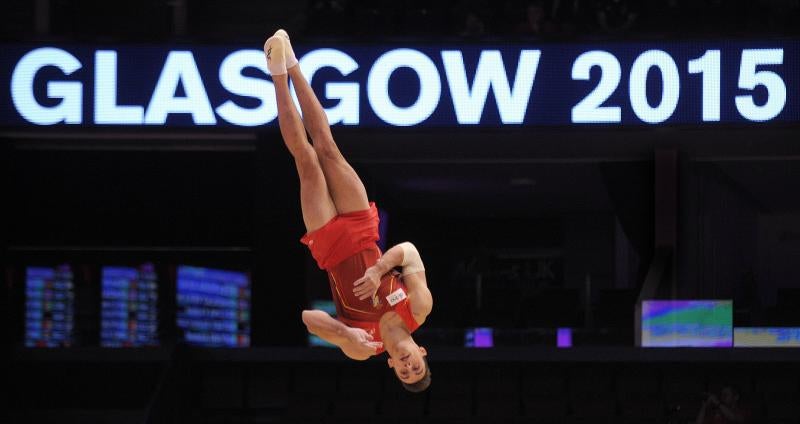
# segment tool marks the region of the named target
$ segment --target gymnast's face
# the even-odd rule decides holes
[[[414,343],[409,343],[409,346],[399,346],[394,353],[388,360],[389,367],[393,369],[396,375],[403,383],[410,384],[416,383],[424,377],[426,372],[426,365],[423,359],[428,354],[424,347],[418,346]]]

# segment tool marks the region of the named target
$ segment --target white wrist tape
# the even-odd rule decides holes
[[[418,251],[412,243],[408,242],[404,242],[399,245],[403,251],[404,256],[401,264],[403,276],[419,272],[426,270],[425,269]]]

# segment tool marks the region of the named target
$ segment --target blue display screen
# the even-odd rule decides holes
[[[120,347],[153,346],[158,345],[158,313],[157,309],[158,293],[158,283],[155,271],[151,264],[146,264],[137,268],[131,267],[117,267],[107,266],[102,268],[101,315],[101,347]]]
[[[179,266],[177,272],[177,325],[182,334],[182,339],[190,344],[214,347],[248,347],[250,343],[250,279],[249,274],[242,272],[186,266]]]
[[[27,267],[26,272],[26,278],[25,347],[68,347],[73,345],[74,313],[74,277],[72,269],[68,264],[52,268],[48,267]]]
[[[295,46],[303,71],[312,84],[332,124],[352,127],[571,126],[601,125],[616,126],[747,124],[800,122],[800,40],[745,41],[714,41],[687,42],[571,43],[404,45],[330,45]],[[0,125],[8,127],[60,125],[65,126],[171,126],[276,127],[275,90],[261,50],[255,42],[253,46],[5,45],[0,50],[0,77],[5,81],[0,96]]]

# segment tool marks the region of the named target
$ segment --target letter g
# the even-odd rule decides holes
[[[80,124],[82,120],[82,84],[78,82],[48,81],[46,93],[48,98],[62,99],[57,106],[45,107],[37,102],[34,94],[33,85],[37,73],[46,66],[54,66],[61,70],[65,76],[70,75],[82,67],[80,61],[68,52],[57,48],[45,47],[30,51],[21,58],[14,69],[11,80],[11,93],[14,106],[22,117],[31,123],[38,125],[50,125],[62,122],[69,124]]]

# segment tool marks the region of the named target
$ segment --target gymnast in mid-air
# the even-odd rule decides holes
[[[278,30],[264,45],[267,63],[275,87],[280,131],[285,144],[294,159],[300,182],[300,197],[303,220],[307,231],[301,240],[309,249],[318,266],[327,272],[331,290],[337,313],[336,319],[321,310],[303,310],[302,318],[309,332],[339,347],[346,356],[356,360],[365,360],[386,351],[389,356],[387,363],[407,390],[417,392],[425,390],[431,382],[426,349],[415,342],[411,334],[425,321],[432,309],[432,296],[427,284],[425,271],[419,252],[411,242],[400,243],[382,254],[377,244],[379,219],[376,205],[369,201],[363,183],[339,150],[332,136],[327,117],[320,103],[302,72],[286,31]],[[291,77],[302,112],[302,120],[290,93],[289,81]]]

